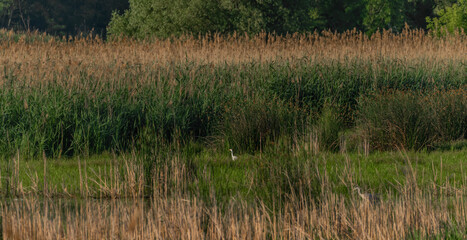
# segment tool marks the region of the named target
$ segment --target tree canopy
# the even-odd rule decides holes
[[[110,34],[120,34],[142,38],[150,36],[165,37],[187,33],[195,33],[218,32],[223,33],[237,31],[241,32],[256,33],[263,31],[280,33],[308,31],[313,29],[312,20],[309,15],[309,10],[312,6],[310,1],[304,0],[285,1],[277,0],[250,1],[244,0],[175,0],[170,2],[163,0],[130,0],[130,8],[121,15],[114,12],[108,29]]]
[[[456,30],[464,29],[463,30],[467,29],[467,0],[459,0],[458,2],[444,8],[439,9],[435,9],[435,11],[439,17],[431,18],[427,16],[428,28],[438,32],[445,30],[452,33]]]
[[[111,36],[126,36],[138,38],[179,36],[186,33],[198,35],[210,32],[227,33],[237,32],[253,34],[263,31],[281,34],[299,32],[329,30],[341,32],[350,29],[361,30],[370,34],[380,29],[389,29],[398,32],[407,24],[412,28],[430,29],[435,30],[445,28],[452,32],[456,29],[465,29],[467,24],[466,0],[296,0],[128,0],[110,0],[106,1],[92,0],[69,1],[49,0],[0,0],[0,27],[17,30],[37,30],[60,35],[76,35],[83,32],[87,33],[93,29],[94,33],[104,36],[109,32]]]

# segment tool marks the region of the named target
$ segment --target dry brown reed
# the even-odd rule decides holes
[[[376,65],[381,59],[387,58],[408,61],[421,62],[429,66],[439,64],[444,61],[457,62],[466,62],[467,46],[464,33],[440,39],[430,35],[421,30],[413,30],[407,28],[398,34],[387,31],[379,32],[370,37],[355,30],[338,33],[329,32],[298,34],[279,36],[263,33],[253,37],[237,34],[228,36],[212,35],[198,37],[186,36],[179,39],[140,41],[125,39],[112,42],[105,42],[99,39],[82,38],[78,37],[61,41],[50,38],[49,40],[28,42],[21,38],[17,43],[8,38],[0,41],[0,69],[6,67],[7,71],[0,71],[0,86],[4,83],[6,74],[12,74],[20,78],[24,77],[28,79],[32,77],[36,81],[56,80],[58,76],[64,76],[63,83],[70,84],[78,80],[83,72],[99,79],[114,79],[123,72],[129,74],[147,69],[155,68],[172,63],[193,61],[198,64],[214,64],[277,61],[275,60],[293,61],[299,59],[306,59],[313,62],[346,61],[353,59],[373,60]],[[0,34],[13,37],[14,33],[2,30]]]
[[[207,208],[200,199],[183,196],[166,197],[158,195],[148,201],[138,199],[129,202],[121,201],[100,201],[68,202],[61,200],[55,202],[30,198],[2,204],[2,226],[5,239],[185,239],[339,239],[405,239],[412,234],[423,238],[429,236],[443,236],[450,228],[462,231],[467,228],[467,202],[465,198],[465,191],[459,189],[453,193],[441,196],[432,192],[425,192],[404,187],[398,195],[390,195],[387,199],[375,205],[362,200],[355,196],[350,199],[333,193],[326,193],[318,203],[297,198],[293,199],[281,210],[274,212],[266,207],[260,202],[253,205],[240,201],[232,201],[230,206],[223,212],[215,206]]]
[[[115,199],[81,200],[38,198],[33,195],[24,195],[23,198],[0,202],[3,235],[4,239],[406,239],[411,236],[423,238],[431,236],[443,236],[453,230],[459,238],[466,237],[467,221],[467,204],[465,183],[460,185],[451,185],[448,180],[441,186],[434,183],[430,186],[422,189],[418,187],[415,172],[407,176],[406,184],[396,186],[392,192],[381,193],[385,197],[379,202],[373,203],[360,198],[358,194],[352,192],[349,196],[335,192],[326,172],[321,173],[322,192],[317,201],[307,197],[307,193],[303,192],[293,195],[283,207],[271,209],[260,200],[253,202],[232,198],[226,207],[216,205],[215,196],[211,196],[214,204],[208,205],[196,195],[186,195],[183,190],[188,183],[186,166],[175,156],[170,163],[174,170],[169,174],[168,164],[155,174],[152,180],[153,195],[148,199],[138,195],[140,189],[133,187],[139,183],[127,183],[127,189],[134,197],[121,200]],[[346,159],[346,169],[341,177],[350,187],[357,173],[351,171],[350,159]],[[106,183],[102,180],[100,191],[111,196],[123,191],[114,184]],[[127,166],[126,180],[137,179],[138,168]],[[168,194],[169,184],[172,188]]]

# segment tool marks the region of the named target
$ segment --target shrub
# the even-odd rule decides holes
[[[431,110],[430,111],[432,122],[433,130],[437,135],[437,140],[442,142],[454,140],[465,139],[467,136],[467,91],[464,87],[459,89],[448,91],[438,91],[430,96],[423,99],[421,104],[422,104]]]
[[[315,125],[313,130],[317,137],[318,142],[321,150],[335,151],[339,150],[339,139],[340,141],[339,133],[343,130],[344,126],[342,122],[342,116],[339,116],[338,111],[334,108],[326,106],[324,109],[319,119]]]
[[[423,93],[410,91],[405,92],[401,91],[396,91],[377,95],[369,97],[363,97],[360,102],[360,110],[358,116],[358,125],[366,130],[372,147],[378,149],[396,149],[398,148],[419,150],[425,147],[431,146],[435,143],[441,141],[447,141],[465,138],[467,119],[467,94],[465,90],[459,89],[460,90],[437,91],[427,93]]]
[[[276,141],[282,136],[290,136],[294,133],[303,128],[302,124],[306,114],[295,107],[286,104],[282,101],[277,99],[270,100],[266,98],[259,98],[252,100],[237,100],[229,104],[222,119],[220,129],[222,137],[231,148],[248,151],[252,152],[259,149],[264,146],[267,142],[272,142]]]

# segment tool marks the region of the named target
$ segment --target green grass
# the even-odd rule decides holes
[[[48,187],[59,196],[66,196],[64,191],[65,187],[67,192],[80,198],[80,167],[82,172],[81,178],[84,183],[86,173],[89,178],[96,179],[106,171],[106,174],[109,174],[110,166],[116,162],[114,158],[111,154],[103,153],[105,154],[95,155],[88,158],[82,158],[78,159],[78,157],[57,159],[46,159],[46,179]],[[43,159],[35,159],[23,160],[20,155],[19,166],[19,182],[21,182],[23,187],[26,192],[36,192],[40,194],[44,191],[44,163]],[[2,175],[2,193],[6,194],[7,189],[6,185],[7,181],[12,181],[11,179],[14,174],[15,162],[17,159],[5,159],[0,163]],[[90,179],[87,184],[95,191],[98,191],[98,185]],[[121,162],[121,159],[116,160]]]
[[[440,239],[449,240],[458,240],[465,239],[466,236],[466,232],[463,232],[460,228],[459,230],[456,226],[452,226],[448,223],[445,223],[443,227],[443,232],[435,235],[434,234],[432,235],[423,237],[423,236],[419,231],[415,230],[410,231],[406,239],[409,240],[417,240],[421,239],[434,240],[442,240]]]
[[[376,152],[366,156],[355,153],[348,154],[326,153],[315,155],[303,153],[295,156],[291,153],[279,154],[272,152],[252,155],[248,154],[237,154],[239,158],[236,162],[231,161],[229,152],[216,152],[208,149],[188,157],[180,156],[180,161],[190,168],[185,174],[184,184],[179,185],[174,182],[168,184],[168,188],[176,188],[191,194],[199,195],[209,203],[213,193],[219,203],[226,203],[233,198],[239,198],[250,201],[260,198],[279,201],[284,200],[288,194],[292,194],[298,182],[293,179],[315,181],[315,190],[319,190],[320,180],[315,177],[316,171],[322,174],[326,174],[332,191],[341,194],[349,194],[349,186],[357,184],[364,189],[382,194],[395,191],[400,187],[406,185],[411,178],[411,169],[413,169],[418,186],[422,188],[431,188],[434,184],[438,186],[444,186],[448,181],[451,186],[460,186],[466,182],[465,176],[467,149],[460,150],[424,152]],[[79,167],[81,165],[83,185],[85,177],[84,166],[85,161],[89,187],[95,196],[99,196],[99,186],[92,180],[107,179],[110,183],[112,166],[120,171],[124,171],[125,165],[122,156],[116,157],[110,154],[102,154],[78,160],[77,158],[63,159],[47,159],[46,166],[47,171],[46,176],[48,187],[58,195],[65,196],[64,187],[74,197],[80,197],[80,182]],[[42,159],[41,160],[19,160],[19,179],[25,191],[34,190],[33,182],[37,175],[37,190],[39,194],[43,191],[44,163]],[[6,195],[6,183],[7,179],[14,169],[14,161],[1,161],[2,183],[1,193]]]
[[[464,179],[466,166],[465,159],[467,152],[465,149],[460,151],[438,152],[426,152],[420,153],[410,152],[406,154],[401,152],[395,152],[373,153],[367,157],[357,154],[353,154],[346,156],[332,155],[328,157],[322,157],[322,161],[326,160],[325,165],[327,170],[331,176],[332,182],[339,183],[339,179],[343,174],[347,161],[350,161],[351,170],[355,172],[354,180],[359,186],[376,191],[394,190],[394,186],[406,185],[407,178],[411,178],[411,168],[412,168],[419,186],[424,187],[430,187],[432,183],[442,186],[448,181],[452,184],[460,185]]]

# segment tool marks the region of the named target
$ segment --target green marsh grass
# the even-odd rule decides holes
[[[200,139],[220,139],[222,146],[231,146],[243,150],[258,150],[261,141],[274,141],[283,136],[292,137],[310,127],[319,117],[326,102],[334,105],[344,127],[354,126],[359,97],[389,89],[410,92],[425,92],[426,96],[442,96],[438,92],[465,88],[466,73],[457,67],[435,70],[412,70],[410,64],[393,69],[389,72],[365,72],[365,67],[374,64],[370,62],[365,63],[360,72],[352,72],[353,66],[337,63],[324,66],[320,63],[304,62],[302,68],[277,67],[276,63],[229,65],[210,67],[188,63],[152,69],[146,68],[134,74],[124,72],[110,79],[97,77],[81,72],[79,82],[62,85],[74,75],[56,75],[56,83],[49,81],[34,83],[19,76],[14,76],[14,80],[4,83],[0,95],[0,103],[2,115],[0,133],[0,151],[5,154],[14,154],[18,148],[24,154],[32,156],[46,152],[47,156],[73,155],[83,153],[91,154],[106,151],[130,151],[139,142],[144,145],[145,133],[154,136],[153,141],[171,143],[175,136],[187,142]],[[445,79],[431,80],[442,73],[451,77]],[[413,79],[413,71],[421,71],[415,82]],[[444,138],[449,141],[454,136],[446,132]],[[455,103],[455,107],[465,110],[465,105]],[[448,114],[459,109],[447,109],[444,114]],[[407,75],[405,82],[398,75]],[[445,125],[440,127],[447,128],[456,126]]]

